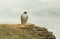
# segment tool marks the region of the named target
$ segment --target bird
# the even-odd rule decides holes
[[[21,24],[23,24],[27,23],[28,18],[27,11],[25,11],[21,16]]]

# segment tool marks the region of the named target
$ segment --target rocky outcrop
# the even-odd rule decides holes
[[[33,24],[23,25],[26,27],[20,27],[20,24],[17,24],[20,28],[18,29],[14,28],[15,25],[16,27],[16,23],[14,26],[12,25],[3,24],[1,25],[0,23],[0,39],[56,39],[56,38],[53,34],[53,32],[47,31],[49,30],[44,27],[39,27]]]
[[[54,37],[53,32],[49,32],[46,28],[42,27],[35,26],[34,24],[30,24],[32,25],[28,25],[27,27],[20,28],[20,30],[23,36],[24,34],[25,38],[36,39],[55,39],[55,35]]]

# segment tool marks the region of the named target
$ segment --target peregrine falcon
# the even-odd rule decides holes
[[[25,24],[27,22],[28,18],[27,12],[25,11],[21,16],[21,24]]]

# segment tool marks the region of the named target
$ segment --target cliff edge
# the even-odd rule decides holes
[[[56,39],[56,38],[53,34],[53,32],[47,31],[49,30],[43,27],[39,27],[33,24],[29,24],[31,25],[25,25],[28,27],[22,27],[18,29],[7,27],[7,25],[2,26],[4,25],[0,25],[0,39]]]

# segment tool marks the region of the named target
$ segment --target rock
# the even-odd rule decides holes
[[[24,36],[26,36],[26,37],[30,37],[31,39],[55,39],[55,36],[53,34],[53,33],[48,31],[46,28],[43,27],[38,27],[38,26],[32,25],[30,24],[30,25],[28,25],[28,27],[25,27],[25,28],[19,28],[22,29],[22,31],[24,31],[24,33],[23,32]],[[25,34],[24,33],[25,33]]]
[[[49,30],[44,27],[39,27],[34,24],[30,24],[32,23],[25,25],[23,25],[23,28],[21,24],[4,24],[0,25],[0,38],[3,39],[56,39],[56,38],[53,32],[47,31]],[[13,27],[18,26],[20,28],[18,29]]]

